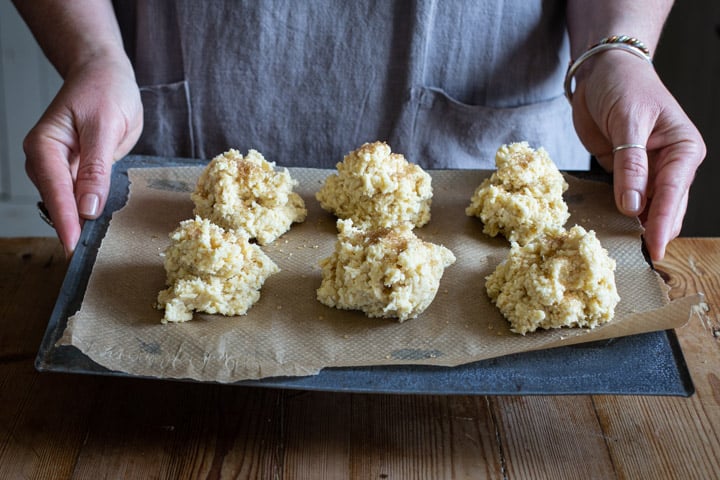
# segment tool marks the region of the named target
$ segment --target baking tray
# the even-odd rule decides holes
[[[236,382],[231,385],[324,391],[411,394],[531,395],[612,394],[691,396],[694,392],[694,387],[674,330],[667,330],[544,350],[510,355],[453,367],[415,365],[327,368],[315,375],[300,377],[277,377]],[[39,371],[131,377],[137,376],[110,370],[94,362],[75,347],[55,345],[66,327],[68,318],[79,310],[97,254],[113,213],[125,205],[129,189],[128,169],[167,166],[199,166],[207,162],[192,159],[139,156],[131,155],[114,164],[109,198],[102,217],[85,223],[77,248],[70,264],[34,364]]]

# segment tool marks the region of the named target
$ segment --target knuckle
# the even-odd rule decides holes
[[[108,174],[108,169],[104,161],[98,158],[88,159],[82,162],[78,165],[77,176],[77,180],[80,181],[94,183],[103,183]]]
[[[34,130],[31,130],[24,138],[22,145],[23,150],[26,155],[26,156],[30,156],[30,153],[35,143],[35,135]]]
[[[655,188],[658,193],[654,194],[657,196],[661,193],[667,198],[680,198],[687,191],[687,187],[685,182],[679,183],[681,182],[662,182]],[[670,205],[666,206],[668,213],[672,211],[673,207]]]
[[[635,177],[644,177],[648,176],[648,166],[647,162],[643,156],[635,153],[629,153],[623,161],[620,167],[622,171],[626,176]]]
[[[701,136],[694,141],[695,151],[689,157],[693,167],[697,168],[705,160],[707,153],[707,147]]]
[[[22,147],[25,154],[27,158],[35,157],[40,145],[44,142],[45,138],[43,134],[35,127],[29,131],[23,140]]]
[[[659,188],[662,191],[667,195],[673,198],[681,198],[684,193],[689,189],[690,184],[689,179],[685,179],[684,177],[676,177],[676,179],[672,181],[664,181],[660,183]]]

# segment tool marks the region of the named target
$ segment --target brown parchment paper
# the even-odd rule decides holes
[[[193,217],[190,195],[202,167],[131,169],[129,199],[125,207],[114,214],[97,257],[80,311],[71,318],[59,344],[73,345],[103,367],[135,375],[226,382],[275,376],[297,376],[315,374],[325,367],[406,364],[456,365],[514,353],[678,327],[688,320],[691,307],[701,300],[696,296],[669,302],[665,285],[642,257],[639,223],[616,212],[610,185],[566,177],[570,186],[565,195],[571,214],[567,227],[577,224],[594,230],[617,263],[616,280],[621,299],[612,322],[593,330],[565,329],[521,335],[511,333],[506,322],[485,294],[484,279],[506,257],[509,246],[505,239],[484,236],[480,219],[468,217],[463,213],[475,188],[491,171],[432,171],[434,193],[431,222],[416,231],[419,238],[448,246],[458,259],[445,272],[436,299],[420,317],[399,324],[395,320],[366,318],[363,313],[331,309],[316,301],[316,290],[322,281],[318,262],[333,251],[337,233],[333,216],[322,210],[313,196],[331,170],[293,168],[289,172],[301,184],[295,189],[305,200],[309,217],[263,250],[282,268],[265,282],[260,299],[244,317],[198,314],[188,323],[161,325],[162,312],[155,308],[157,293],[164,288],[165,276],[160,253],[169,243],[168,235],[182,220]]]

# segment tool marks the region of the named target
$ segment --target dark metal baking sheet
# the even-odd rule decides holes
[[[669,330],[546,350],[512,355],[476,362],[456,367],[412,366],[395,366],[328,368],[313,376],[297,377],[278,377],[237,382],[236,385],[309,390],[406,394],[474,394],[481,395],[534,394],[624,394],[690,396],[695,391],[674,331]],[[55,345],[66,327],[68,318],[79,310],[97,253],[113,213],[126,203],[128,191],[127,168],[204,165],[200,160],[138,156],[129,156],[114,165],[110,196],[104,213],[98,220],[86,222],[76,251],[70,264],[35,362],[38,371],[124,376],[129,374],[109,370],[92,361],[75,347]]]

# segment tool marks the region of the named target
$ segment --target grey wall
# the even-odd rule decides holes
[[[56,93],[61,83],[61,79],[44,57],[30,33],[9,0],[0,0],[0,236],[54,236],[54,231],[39,219],[35,205],[39,197],[34,187],[25,174],[22,140],[27,132],[35,123]]]

